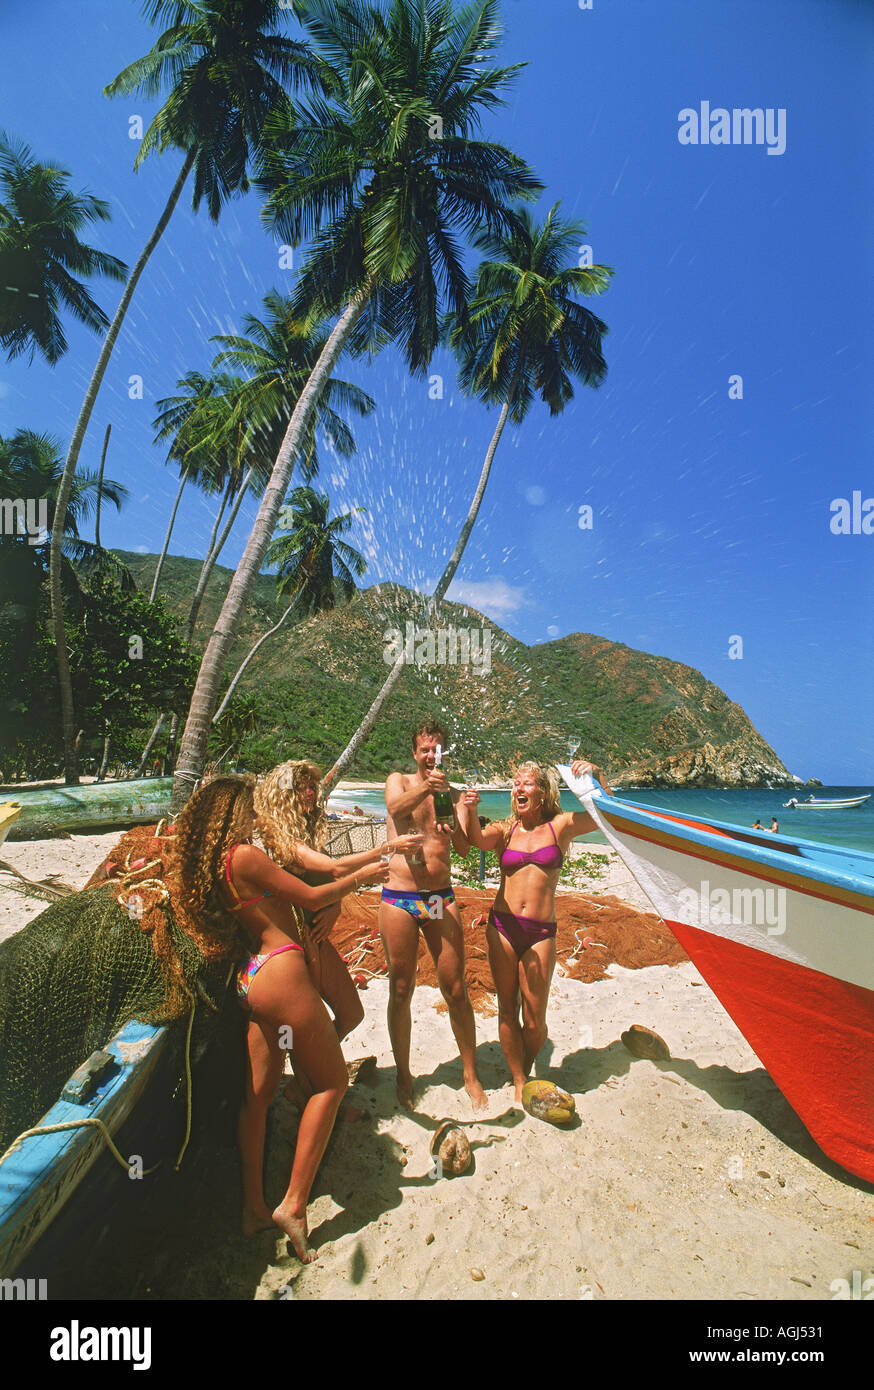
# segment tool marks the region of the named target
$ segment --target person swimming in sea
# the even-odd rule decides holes
[[[562,812],[557,771],[529,760],[518,767],[513,780],[510,819],[481,827],[476,812],[480,794],[470,789],[462,796],[467,836],[473,846],[498,853],[502,879],[487,922],[486,938],[499,1009],[499,1038],[515,1088],[515,1100],[521,1103],[523,1087],[548,1036],[546,1017],[549,991],[556,960],[555,892],[565,856],[573,838],[598,828],[588,812]],[[607,792],[611,791],[599,767],[580,759],[571,766],[575,776],[591,771]]]

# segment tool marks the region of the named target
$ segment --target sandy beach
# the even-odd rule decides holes
[[[354,948],[372,937],[377,895],[348,899],[335,938],[371,974],[364,994],[365,1020],[343,1047],[348,1059],[375,1056],[375,1066],[349,1090],[353,1113],[338,1123],[313,1191],[309,1221],[319,1261],[303,1268],[278,1232],[245,1241],[238,1235],[238,1171],[232,1145],[207,1157],[196,1152],[175,1182],[172,1220],[157,1231],[151,1202],[130,1213],[117,1265],[107,1253],[91,1270],[78,1258],[74,1287],[85,1297],[295,1299],[595,1299],[830,1300],[833,1281],[874,1273],[874,1205],[871,1187],[843,1172],[820,1152],[700,976],[640,899],[634,897],[611,850],[603,852],[607,873],[591,880],[589,895],[567,892],[559,897],[559,960],[566,960],[581,933],[588,942],[567,975],[556,974],[550,1002],[550,1040],[537,1062],[536,1075],[556,1081],[575,1096],[578,1123],[561,1130],[513,1108],[491,1000],[482,984],[482,930],[471,925],[489,894],[475,891],[461,895],[479,1037],[478,1065],[491,1102],[487,1119],[473,1121],[441,996],[432,984],[420,983],[413,1000],[413,1067],[418,1077],[415,1114],[398,1111],[385,1014],[388,985],[379,974],[382,952]],[[3,845],[0,858],[33,880],[55,874],[75,888],[84,883],[118,836],[112,834]],[[435,1178],[429,1153],[429,1138],[445,1117],[466,1123],[475,1161],[464,1176]],[[297,1121],[296,1108],[280,1094],[271,1114],[266,1191],[279,1197],[289,1172]],[[1,873],[0,931],[20,928],[47,904],[9,888],[9,874]],[[670,1060],[655,1062],[632,1057],[619,1035],[635,1022],[657,1031],[670,1048]],[[630,968],[623,960],[667,958],[673,948],[675,963]]]

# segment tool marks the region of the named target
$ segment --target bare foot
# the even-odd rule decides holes
[[[524,1082],[517,1082],[515,1085],[515,1100],[518,1104],[522,1104],[523,1098],[523,1092]]]
[[[305,1264],[313,1262],[318,1258],[317,1254],[308,1247],[308,1232],[306,1214],[300,1216],[282,1204],[273,1211],[272,1221],[281,1228],[288,1237],[299,1260]]]
[[[482,1111],[488,1108],[488,1100],[481,1084],[478,1079],[474,1078],[470,1081],[465,1081],[465,1089],[475,1111]]]
[[[414,1108],[412,1096],[413,1083],[410,1075],[403,1077],[398,1073],[396,1085],[397,1100],[399,1105],[403,1108],[412,1112]]]
[[[248,1237],[266,1229],[272,1229],[274,1223],[272,1215],[265,1205],[257,1210],[244,1208],[242,1220],[242,1227],[243,1235]]]

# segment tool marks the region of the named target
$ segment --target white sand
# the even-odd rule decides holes
[[[431,1134],[441,1118],[471,1119],[446,1015],[437,1013],[438,991],[420,986],[414,998],[413,1069],[428,1080],[417,1100],[419,1115],[391,1114],[393,1077],[385,1020],[386,982],[372,982],[365,996],[366,1020],[346,1044],[347,1057],[376,1053],[381,1071],[375,1089],[355,1087],[351,1098],[369,1112],[358,1124],[340,1125],[317,1181],[309,1217],[319,1261],[303,1268],[278,1239],[275,1259],[255,1297],[350,1298],[823,1299],[833,1279],[870,1275],[874,1258],[874,1202],[853,1180],[825,1160],[692,965],[632,971],[613,966],[610,979],[587,985],[568,980],[556,982],[550,1003],[551,1058],[545,1048],[536,1070],[574,1093],[581,1125],[565,1132],[515,1111],[504,1122],[470,1127],[476,1170],[458,1178],[429,1179]],[[505,1076],[494,1020],[478,1019],[480,1071],[496,1115],[512,1105],[512,1088],[495,1091]],[[669,1044],[673,1060],[657,1064],[632,1058],[618,1037],[633,1021],[655,1028]],[[282,1099],[269,1173],[274,1192],[288,1177],[293,1109]],[[470,1269],[481,1268],[486,1279],[474,1282]]]
[[[347,1058],[376,1054],[379,1068],[373,1088],[355,1086],[349,1098],[367,1113],[356,1123],[338,1123],[314,1189],[309,1218],[319,1261],[304,1268],[287,1251],[285,1238],[264,1234],[266,1270],[256,1298],[695,1299],[830,1299],[832,1281],[874,1274],[874,1202],[868,1190],[823,1157],[693,966],[611,969],[610,978],[591,984],[557,978],[550,1000],[550,1041],[538,1061],[537,1074],[552,1077],[574,1094],[581,1124],[565,1132],[513,1110],[494,1019],[478,1018],[480,1073],[498,1121],[470,1126],[475,1168],[463,1177],[431,1179],[428,1141],[441,1118],[472,1119],[446,1014],[437,1012],[438,991],[421,986],[414,995],[413,1067],[421,1079],[415,1116],[393,1108],[394,1075],[385,1021],[386,981],[372,981],[364,996],[366,1020],[345,1045]],[[33,879],[53,873],[76,887],[84,883],[118,835],[109,834],[3,845],[0,857]],[[279,1198],[289,1175],[297,1114],[287,1100],[277,1100],[268,1156],[268,1194]],[[654,1028],[670,1046],[672,1060],[658,1064],[630,1057],[618,1035],[633,1022]],[[47,905],[0,886],[0,933],[14,931]],[[592,886],[614,892],[625,870],[611,863],[611,877]]]
[[[82,888],[122,833],[115,829],[107,833],[38,840],[6,841],[0,846],[0,940],[14,933],[49,905],[45,898],[25,896],[20,890],[25,886],[3,868],[4,864],[12,866],[20,874],[33,881],[54,878],[76,889]]]

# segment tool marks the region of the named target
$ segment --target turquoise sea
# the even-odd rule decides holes
[[[740,826],[750,826],[757,818],[769,829],[773,815],[777,817],[781,834],[874,852],[874,797],[860,808],[827,811],[805,810],[802,803],[797,809],[785,809],[784,804],[794,795],[800,802],[810,795],[823,800],[874,793],[870,786],[795,789],[695,789],[623,790],[627,799],[645,805],[723,821]],[[332,804],[350,807],[354,803],[367,812],[384,815],[385,809],[382,793],[375,790],[367,792],[362,789],[332,797]],[[480,814],[499,820],[510,813],[510,793],[481,792]],[[569,811],[580,805],[569,789],[562,792],[562,806]],[[599,833],[581,837],[594,843],[604,842]]]

